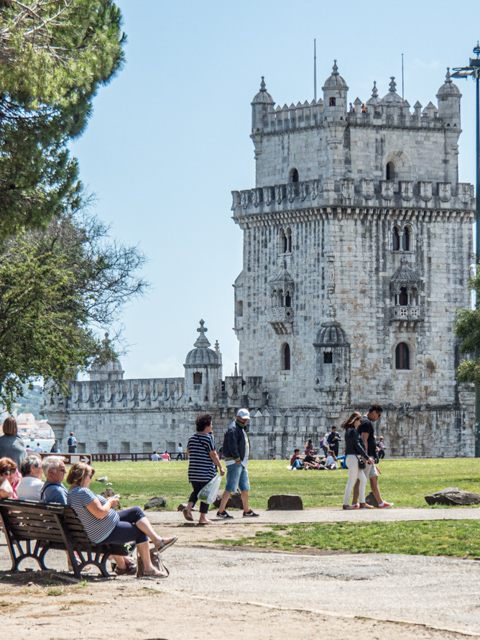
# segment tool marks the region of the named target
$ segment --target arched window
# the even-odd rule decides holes
[[[330,97],[329,100],[329,106],[336,106],[336,98],[334,97]]]
[[[403,251],[410,251],[410,240],[411,232],[409,227],[405,226],[403,231],[402,242],[402,247]]]
[[[409,348],[407,344],[402,342],[397,345],[395,353],[395,368],[398,370],[410,370],[410,359]]]
[[[284,345],[283,350],[283,361],[282,366],[283,364],[283,370],[290,370],[291,368],[291,354],[289,344],[288,346],[288,343]]]
[[[238,300],[236,303],[236,315],[240,317],[244,316],[243,315],[243,302],[242,300]]]
[[[294,183],[298,183],[299,181],[299,176],[298,171],[295,167],[291,172],[291,182]]]
[[[287,241],[285,233],[282,227],[279,231],[279,253],[286,253],[287,245]]]
[[[285,307],[291,308],[291,297],[288,293],[285,298]]]
[[[291,253],[292,251],[292,235],[291,230],[289,227],[286,232],[287,245],[286,252],[287,253]]]
[[[393,251],[399,251],[400,249],[400,236],[399,231],[397,227],[395,227],[394,226],[392,239]]]
[[[386,166],[386,180],[394,180],[395,174],[394,166],[393,162],[388,162]]]
[[[406,287],[401,287],[400,291],[399,300],[399,305],[402,306],[408,306],[408,295]]]
[[[200,372],[197,372],[193,373],[193,384],[202,384],[202,373]]]

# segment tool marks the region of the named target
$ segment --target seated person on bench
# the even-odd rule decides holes
[[[13,460],[7,457],[0,458],[0,499],[9,498],[17,499],[16,488],[21,478],[16,464]]]

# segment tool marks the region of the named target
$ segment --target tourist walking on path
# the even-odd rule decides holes
[[[26,457],[26,447],[22,438],[18,435],[16,419],[12,417],[7,417],[3,423],[3,431],[4,435],[0,437],[0,458],[6,457],[12,459],[15,463],[18,469],[22,460]]]
[[[203,487],[215,477],[217,466],[222,477],[226,473],[215,448],[214,437],[212,433],[213,425],[212,415],[204,414],[196,418],[196,433],[192,435],[188,441],[187,448],[187,452],[189,459],[188,479],[192,486],[193,490],[189,498],[189,502],[183,510],[183,515],[187,521],[194,521],[191,512],[198,499],[198,494]],[[209,504],[200,501],[200,513],[199,524],[202,525],[213,522],[206,517],[209,509]]]
[[[77,444],[77,440],[74,435],[74,432],[70,432],[70,434],[67,440],[68,449],[68,453],[76,453]]]
[[[143,562],[145,577],[163,578],[168,575],[156,569],[152,563],[149,546],[148,539],[152,541],[156,550],[161,553],[174,544],[178,538],[161,539],[156,533],[141,508],[135,507],[119,511],[114,511],[120,502],[117,496],[106,498],[91,491],[89,487],[94,474],[94,469],[85,463],[76,463],[71,467],[66,481],[71,486],[67,496],[67,502],[74,510],[81,522],[89,539],[96,544],[102,543],[123,545],[130,542],[135,542],[137,546],[137,552]],[[112,556],[115,560],[121,573],[127,571],[127,564],[124,556]]]
[[[353,489],[357,481],[359,482],[359,490],[360,508],[366,508],[365,493],[367,478],[363,470],[359,465],[359,458],[363,460],[370,465],[374,465],[374,460],[368,456],[364,443],[357,430],[360,425],[362,417],[360,413],[355,410],[343,424],[341,428],[345,430],[345,448],[346,462],[348,470],[348,479],[344,497],[343,510],[355,509],[355,507],[349,505],[350,497]]]
[[[249,441],[247,431],[247,424],[250,418],[250,412],[246,409],[242,408],[237,411],[236,418],[229,426],[224,436],[223,451],[227,468],[227,477],[226,488],[223,494],[219,509],[217,513],[217,518],[228,519],[233,518],[226,511],[226,506],[231,493],[240,488],[243,507],[243,517],[257,517],[258,515],[249,508],[248,501],[248,494],[250,487],[247,469],[249,456]]]
[[[376,443],[374,433],[373,423],[380,419],[383,410],[380,405],[373,404],[365,416],[361,420],[360,425],[357,430],[365,445],[369,457],[376,458]],[[366,466],[365,473],[366,477],[370,480],[370,486],[373,494],[378,504],[378,508],[389,508],[393,506],[393,503],[388,503],[381,498],[380,492],[378,486],[378,471],[375,464]],[[359,481],[356,482],[353,494],[353,506],[359,508],[358,500],[359,494]],[[372,508],[371,505],[366,504],[367,508]]]

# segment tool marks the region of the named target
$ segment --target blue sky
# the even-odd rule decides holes
[[[123,315],[124,335],[129,351],[121,359],[128,378],[182,376],[185,357],[197,336],[198,320],[204,318],[212,346],[218,338],[224,361],[224,374],[231,375],[239,354],[233,327],[233,283],[242,268],[242,233],[231,219],[231,191],[254,187],[253,145],[249,137],[251,126],[251,101],[264,74],[268,90],[279,105],[313,100],[313,40],[317,40],[317,97],[336,57],[340,72],[350,88],[347,101],[368,100],[375,79],[381,96],[387,93],[391,75],[395,76],[401,93],[401,53],[405,58],[405,97],[412,107],[418,99],[424,107],[432,101],[445,77],[446,67],[465,66],[480,35],[479,0],[380,3],[367,0],[352,2],[244,0],[212,1],[118,0],[128,38],[125,67],[107,87],[101,89],[94,102],[94,112],[85,134],[71,145],[72,154],[79,159],[82,181],[97,196],[96,215],[112,225],[112,236],[127,244],[137,244],[149,259],[143,273],[152,286],[145,297],[127,306]],[[474,182],[475,94],[473,81],[457,80],[462,95],[462,134],[460,138],[460,181]]]

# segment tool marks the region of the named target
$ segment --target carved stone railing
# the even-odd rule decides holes
[[[294,317],[293,309],[290,307],[283,307],[279,306],[277,307],[270,307],[267,311],[267,320],[271,325],[277,334],[290,334]]]
[[[242,217],[246,215],[327,206],[369,207],[415,209],[455,210],[468,213],[468,218],[473,217],[474,199],[473,185],[466,183],[459,183],[423,181],[379,181],[363,178],[356,181],[350,178],[338,179],[328,178],[323,180],[312,180],[296,183],[282,184],[232,192],[234,218]]]
[[[391,311],[390,321],[420,322],[424,320],[424,316],[423,315],[420,307],[416,306],[395,306]]]

